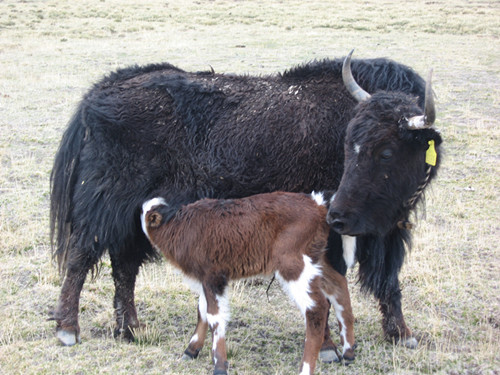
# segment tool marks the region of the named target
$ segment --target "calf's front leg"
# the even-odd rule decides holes
[[[220,284],[215,287],[207,286],[203,288],[205,293],[207,304],[207,321],[212,333],[212,356],[214,364],[214,375],[227,375],[228,366],[226,345],[225,338],[225,330],[230,317],[229,304],[226,288],[228,284],[221,286]]]

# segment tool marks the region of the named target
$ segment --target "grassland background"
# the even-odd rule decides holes
[[[87,280],[82,294],[80,320],[83,344],[69,348],[60,346],[54,336],[54,322],[47,322],[47,311],[55,306],[62,283],[51,258],[48,234],[48,208],[49,174],[60,137],[78,101],[91,84],[111,70],[133,64],[167,61],[187,70],[206,70],[211,66],[218,72],[269,74],[314,59],[343,56],[353,47],[357,58],[387,56],[413,67],[423,75],[433,66],[438,115],[436,124],[444,139],[445,156],[440,174],[427,197],[427,210],[418,221],[413,250],[401,273],[404,309],[408,323],[421,338],[420,347],[413,351],[384,342],[377,307],[372,297],[361,295],[355,283],[355,272],[349,273],[355,315],[358,355],[354,365],[319,364],[317,373],[362,374],[499,374],[500,362],[499,146],[500,88],[500,3],[496,1],[393,1],[387,0],[291,1],[127,1],[22,1],[0,0],[0,374],[114,373],[177,374],[210,373],[209,349],[205,348],[197,361],[186,363],[178,360],[194,327],[196,298],[165,263],[148,265],[140,271],[136,292],[139,315],[146,327],[134,345],[115,341],[112,337],[113,312],[112,307],[113,286],[108,258],[104,259],[101,275],[95,280]],[[269,302],[265,294],[266,284],[235,284],[232,293],[232,320],[227,333],[232,374],[295,374],[301,357],[304,329],[302,318],[276,285],[270,288]]]

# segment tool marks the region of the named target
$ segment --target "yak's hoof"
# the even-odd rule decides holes
[[[135,341],[134,328],[130,328],[128,327],[126,328],[115,328],[113,333],[113,337],[118,340],[122,340],[126,342],[133,342]]]
[[[339,362],[340,360],[339,356],[335,348],[330,348],[322,350],[319,353],[319,358],[321,362],[326,363]]]
[[[68,331],[63,329],[59,329],[56,333],[56,336],[59,340],[64,346],[72,346],[76,344],[81,342],[80,335],[73,331]]]
[[[416,338],[412,336],[410,337],[402,338],[398,341],[398,345],[403,346],[410,349],[416,349],[418,346],[418,342]]]
[[[227,372],[227,370],[219,369],[215,369],[213,375],[225,375],[229,374]]]

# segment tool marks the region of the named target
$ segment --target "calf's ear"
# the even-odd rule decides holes
[[[154,212],[149,212],[147,215],[146,221],[148,226],[152,228],[156,228],[160,226],[162,220],[162,216],[160,213],[153,211]]]

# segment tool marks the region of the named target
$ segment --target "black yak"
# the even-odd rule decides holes
[[[387,59],[352,60],[352,76],[346,68],[343,80],[342,59],[325,59],[293,68],[281,74],[259,77],[200,72],[190,73],[168,64],[126,68],[110,74],[95,85],[84,97],[64,133],[51,173],[51,234],[55,246],[54,253],[64,277],[59,303],[51,315],[57,324],[57,337],[68,346],[80,341],[78,318],[80,293],[89,270],[94,269],[106,250],[110,256],[115,287],[116,334],[132,340],[132,329],[139,326],[134,299],[134,286],[140,265],[158,256],[142,232],[139,218],[142,203],[158,190],[167,191],[167,201],[180,193],[190,194],[193,201],[202,198],[237,198],[277,190],[301,192],[340,190],[328,218],[332,226],[326,258],[343,275],[347,270],[338,233],[358,236],[355,254],[352,250],[350,259],[359,261],[359,276],[362,288],[376,295],[383,317],[383,329],[387,338],[411,346],[417,344],[403,318],[398,276],[409,242],[408,216],[422,196],[417,193],[433,178],[439,163],[439,133],[427,126],[433,115],[432,94],[425,95],[425,81],[410,68]],[[433,140],[438,159],[434,166],[426,167],[424,159],[429,140]],[[344,164],[347,170],[360,167],[352,179],[344,174]],[[425,129],[409,130],[413,123],[426,123]],[[368,216],[367,223],[356,222],[363,214]],[[358,201],[353,193],[358,190],[363,193]],[[391,194],[380,193],[382,184]],[[424,111],[424,100],[431,104]],[[371,191],[362,190],[367,182]]]

